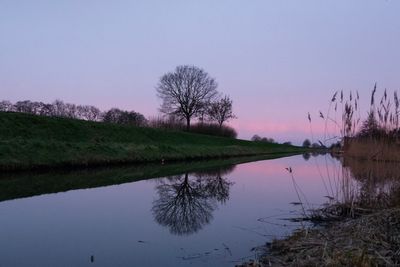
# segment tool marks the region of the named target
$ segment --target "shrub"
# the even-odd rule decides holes
[[[195,133],[211,135],[224,137],[235,138],[237,137],[237,132],[231,127],[224,125],[220,126],[215,123],[211,123],[199,122],[192,125],[189,131]],[[154,117],[149,119],[148,124],[149,127],[154,128],[168,129],[180,131],[186,131],[186,125],[183,119],[179,117],[175,116],[168,116],[166,117]]]
[[[143,126],[147,125],[147,121],[143,115],[137,112],[131,111],[125,111],[115,108],[113,108],[103,114],[103,122],[121,124],[126,124],[138,126]]]
[[[276,143],[274,139],[273,138],[261,137],[260,136],[256,134],[257,135],[254,135],[251,139],[251,141],[258,142],[272,143]]]
[[[192,126],[190,131],[195,133],[219,136],[231,138],[235,138],[237,137],[237,133],[235,129],[231,127],[224,125],[221,126],[217,124],[213,123],[197,123],[193,125]]]
[[[311,143],[309,139],[305,139],[302,145],[303,147],[308,148],[311,146]]]

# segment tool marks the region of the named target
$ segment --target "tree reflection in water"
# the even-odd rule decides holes
[[[229,194],[230,188],[233,183],[223,176],[228,174],[234,170],[234,165],[227,168],[210,171],[193,173],[185,173],[184,175],[169,177],[162,180],[156,187],[159,198],[153,202],[153,206],[152,211],[156,221],[161,225],[168,227],[171,233],[177,235],[189,235],[199,231],[213,219],[213,212],[217,207],[218,203],[225,203],[229,198]]]

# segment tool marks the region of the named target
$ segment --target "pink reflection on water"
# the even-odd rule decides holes
[[[333,196],[341,178],[340,163],[328,155],[315,158],[311,157],[307,162],[301,156],[297,156],[279,159],[264,161],[260,161],[241,165],[235,172],[241,177],[246,177],[260,189],[260,193],[264,193],[268,191],[271,195],[275,189],[281,192],[279,198],[286,199],[287,203],[294,201],[298,201],[295,191],[294,183],[296,184],[297,190],[301,191],[302,197],[302,201],[312,204],[317,203],[321,204],[327,200],[326,196]],[[291,174],[285,169],[290,166],[294,172]]]

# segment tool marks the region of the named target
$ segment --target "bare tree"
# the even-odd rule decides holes
[[[213,121],[216,121],[221,128],[223,123],[232,119],[236,118],[235,114],[233,113],[232,100],[228,97],[230,96],[224,96],[224,97],[210,103],[208,110],[208,114],[209,118]]]
[[[23,100],[25,101],[19,101],[15,103],[14,108],[16,112],[27,113],[33,114],[34,112],[32,105],[32,102],[28,100]]]
[[[52,104],[52,114],[50,115],[57,117],[65,117],[66,111],[66,107],[63,101],[56,99]]]
[[[160,110],[162,112],[169,115],[174,114],[181,116],[186,119],[186,127],[189,131],[191,119],[197,115],[203,107],[205,103],[210,102],[217,94],[217,82],[207,74],[204,70],[194,66],[189,66],[185,65],[176,67],[175,72],[168,73],[162,76],[156,89],[159,97],[163,100]]]
[[[82,119],[90,121],[96,121],[100,120],[101,111],[96,107],[92,106],[85,105],[83,106],[79,105],[78,107],[77,105],[77,116]]]
[[[141,114],[137,112],[131,111],[124,111],[117,108],[113,108],[103,114],[103,122],[121,124],[128,124],[138,126],[144,126],[148,123],[147,122],[146,118]]]
[[[40,114],[38,115],[47,116],[52,116],[53,112],[53,108],[52,104],[48,104],[42,103],[42,108],[41,106]]]
[[[76,105],[75,104],[65,103],[65,114],[62,115],[65,116],[65,117],[74,119],[78,118],[78,114]]]
[[[88,110],[87,116],[87,120],[92,121],[99,121],[101,118],[101,113],[100,109],[94,106],[86,106]]]
[[[0,104],[0,111],[5,111],[3,112],[12,111],[13,107],[12,103],[9,101],[3,100],[5,101],[1,101]]]

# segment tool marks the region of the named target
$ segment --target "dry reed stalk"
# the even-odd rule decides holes
[[[240,265],[244,266],[342,266],[398,266],[400,262],[399,247],[400,249],[400,209],[390,209],[363,216],[356,219],[350,219],[336,223],[326,228],[312,229],[307,231],[301,230],[283,240],[275,240],[268,244],[266,254],[253,265]]]

